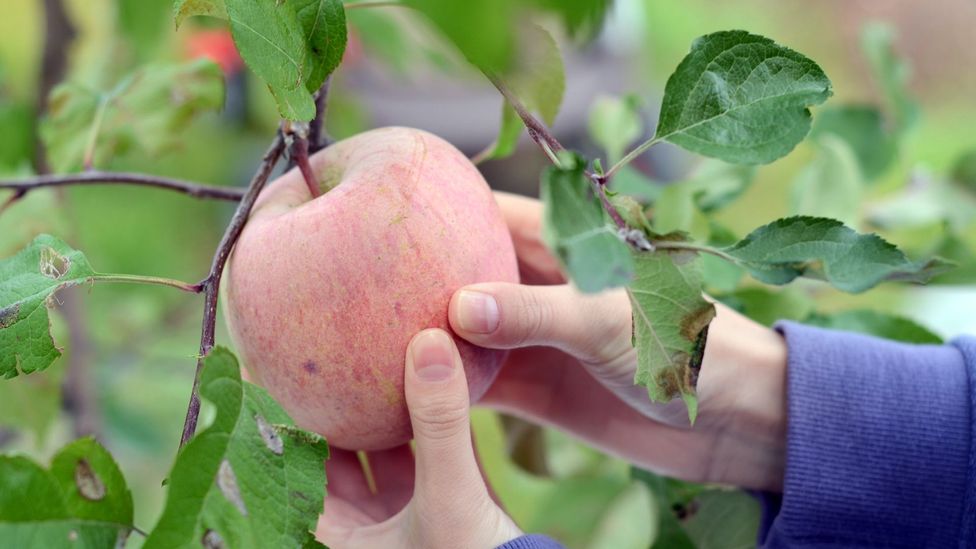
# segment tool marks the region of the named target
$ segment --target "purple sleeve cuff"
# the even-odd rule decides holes
[[[496,548],[497,549],[564,549],[563,546],[550,538],[539,534],[529,534],[512,540]]]
[[[945,346],[899,344],[867,336],[784,323],[776,326],[788,344],[788,428],[786,469],[783,495],[763,495],[764,515],[758,543],[766,548],[887,546],[892,547],[976,547],[976,460],[973,412],[976,408],[976,339],[964,339]]]

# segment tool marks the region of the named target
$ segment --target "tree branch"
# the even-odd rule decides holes
[[[327,112],[327,102],[331,84],[332,74],[325,81],[322,86],[315,95],[316,115],[309,125],[308,140],[309,144],[308,148],[311,155],[330,145],[334,142],[325,129],[325,119]]]
[[[48,187],[60,187],[74,185],[108,185],[121,184],[154,187],[178,192],[197,198],[208,198],[231,201],[239,201],[244,195],[245,191],[238,188],[202,185],[187,181],[137,173],[90,171],[80,173],[59,175],[43,175],[17,180],[0,180],[0,190],[5,189],[16,191],[14,195],[7,201],[11,203],[33,190]]]
[[[524,124],[530,137],[542,148],[554,165],[559,166],[558,152],[565,150],[546,125],[532,114],[495,74],[485,74],[514,109]],[[610,174],[598,174],[586,169],[584,174],[592,183],[594,190],[604,209],[617,226],[620,237],[639,250],[651,252],[654,248],[642,230],[630,228],[617,210],[610,202],[606,193],[606,187]]]
[[[247,221],[254,203],[267,182],[274,168],[283,154],[286,146],[283,134],[280,130],[265,154],[257,171],[253,177],[230,222],[224,233],[213,258],[208,276],[200,283],[205,294],[204,313],[199,354],[189,403],[181,438],[180,447],[185,446],[195,433],[200,409],[199,384],[204,359],[214,347],[218,295],[220,282],[226,262]]]

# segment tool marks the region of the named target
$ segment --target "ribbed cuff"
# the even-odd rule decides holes
[[[495,549],[565,549],[562,545],[553,540],[549,537],[537,534],[525,535],[510,541]]]
[[[958,347],[901,344],[866,336],[783,322],[776,327],[788,344],[788,432],[786,469],[783,498],[765,497],[766,513],[759,541],[766,547],[808,546],[831,547],[883,546],[902,547],[955,547],[966,542],[961,537],[971,466],[972,436],[970,381],[963,355]]]

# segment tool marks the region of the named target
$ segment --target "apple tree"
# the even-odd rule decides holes
[[[696,382],[715,309],[707,294],[766,324],[784,317],[915,342],[939,342],[938,336],[909,320],[872,310],[821,311],[802,288],[826,284],[841,292],[862,293],[884,283],[964,282],[975,262],[962,233],[971,220],[959,211],[938,211],[933,218],[946,219],[939,245],[914,259],[882,236],[864,231],[865,190],[890,169],[919,115],[888,32],[878,26],[865,31],[865,54],[883,93],[882,104],[830,104],[833,82],[815,60],[789,47],[788,40],[736,29],[713,32],[693,40],[665,83],[654,133],[646,134],[643,95],[598,97],[590,109],[589,136],[602,152],[588,155],[564,147],[551,127],[560,111],[566,81],[561,44],[583,45],[600,33],[610,0],[349,0],[175,0],[168,12],[173,28],[197,24],[231,38],[229,60],[238,53],[279,121],[246,186],[230,187],[107,167],[117,155],[185,154],[174,147],[197,119],[224,107],[228,84],[221,66],[205,60],[160,61],[150,58],[107,87],[64,79],[73,25],[60,0],[44,1],[47,30],[37,142],[28,145],[33,166],[0,183],[0,215],[15,215],[30,197],[57,189],[150,187],[188,202],[225,201],[236,207],[212,251],[209,268],[190,281],[152,274],[107,272],[51,229],[37,230],[25,247],[0,260],[0,384],[57,370],[62,351],[52,332],[51,311],[76,304],[65,290],[126,283],[155,285],[199,296],[203,306],[198,348],[183,350],[195,365],[182,433],[171,445],[176,457],[159,490],[166,502],[160,515],[138,525],[126,477],[108,450],[92,437],[78,437],[43,462],[17,455],[0,456],[0,547],[121,547],[132,537],[147,547],[231,547],[320,546],[312,534],[326,494],[329,448],[324,437],[300,429],[265,390],[242,379],[237,357],[218,341],[217,312],[224,269],[259,195],[279,166],[298,168],[313,198],[321,194],[308,157],[331,144],[326,116],[343,116],[330,91],[332,79],[350,54],[350,30],[394,63],[400,46],[414,39],[464,61],[463,79],[473,74],[502,98],[498,137],[471,159],[478,164],[506,158],[526,133],[550,165],[539,174],[545,240],[566,275],[582,293],[625,287],[633,309],[633,342],[638,358],[637,383],[657,402],[682,399],[693,429],[698,407]],[[675,481],[634,469],[636,491],[626,497],[647,498],[654,509],[654,547],[722,546],[707,541],[700,522],[715,519],[720,530],[756,520],[739,493]],[[806,138],[817,152],[791,184],[795,216],[757,220],[753,230],[736,235],[716,215],[747,191],[757,168],[787,156]],[[698,170],[680,182],[664,186],[633,165],[647,151],[666,142],[703,158]],[[975,163],[971,154],[961,159],[950,177],[929,186],[927,201],[942,204],[972,200]],[[916,198],[904,192],[870,205],[872,226],[897,227]],[[125,32],[143,33],[147,7],[121,1]],[[395,30],[406,18],[429,34],[422,38]],[[0,112],[6,122],[33,118],[31,113]],[[397,17],[376,20],[364,15],[397,11]],[[578,497],[614,503],[596,491]],[[802,280],[799,288],[778,288]]]

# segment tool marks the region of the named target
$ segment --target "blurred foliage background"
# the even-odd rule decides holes
[[[975,147],[976,50],[968,46],[976,5],[964,0],[909,1],[680,0],[617,0],[604,32],[583,48],[564,43],[568,92],[554,130],[566,146],[597,153],[587,129],[590,108],[600,95],[637,94],[647,134],[651,133],[665,80],[698,35],[737,27],[770,37],[815,59],[833,80],[836,95],[827,105],[870,104],[891,111],[862,44],[871,32],[892,32],[897,53],[908,65],[907,89],[922,114],[894,147],[894,160],[853,198],[842,189],[814,188],[829,197],[826,207],[864,229],[878,231],[916,257],[937,250],[963,262],[960,273],[928,287],[885,286],[853,297],[811,282],[775,295],[740,293],[736,303],[756,317],[807,316],[815,302],[818,313],[868,308],[908,317],[943,337],[976,332],[976,290],[965,282],[976,239],[972,187],[942,192],[960,155]],[[136,525],[153,525],[163,504],[160,483],[172,463],[190,389],[203,301],[162,288],[103,285],[61,293],[53,331],[67,353],[49,371],[0,382],[0,450],[25,452],[43,460],[78,432],[94,431],[118,459],[136,497]],[[759,513],[749,495],[636,477],[628,465],[586,448],[560,434],[479,409],[475,416],[476,436],[487,473],[503,503],[525,530],[551,534],[571,547],[648,547],[658,536],[661,514],[676,517],[699,547],[751,547]],[[130,150],[108,159],[99,168],[148,172],[221,185],[244,185],[279,121],[269,93],[244,69],[226,32],[201,20],[173,29],[170,0],[65,0],[77,36],[70,47],[67,79],[97,89],[109,89],[122,75],[147,62],[209,57],[221,63],[229,88],[223,113],[198,115],[175,147],[153,156]],[[433,130],[472,156],[491,142],[498,128],[500,97],[422,24],[400,9],[350,11],[351,41],[330,96],[328,127],[337,138],[380,125],[407,125]],[[233,206],[151,190],[118,186],[34,192],[0,215],[0,256],[9,256],[40,232],[53,233],[86,253],[96,270],[201,279]],[[43,1],[5,0],[0,25],[0,177],[33,173],[44,31]],[[746,192],[712,218],[738,237],[766,222],[795,212],[802,179],[843,179],[844,160],[831,162],[829,139],[808,140],[783,160],[758,169]],[[513,157],[480,166],[494,188],[534,195],[545,158],[525,139]],[[635,165],[661,191],[668,182],[687,180],[703,161],[670,145],[661,145]],[[694,230],[695,211],[675,225]],[[229,343],[221,330],[217,342]]]

